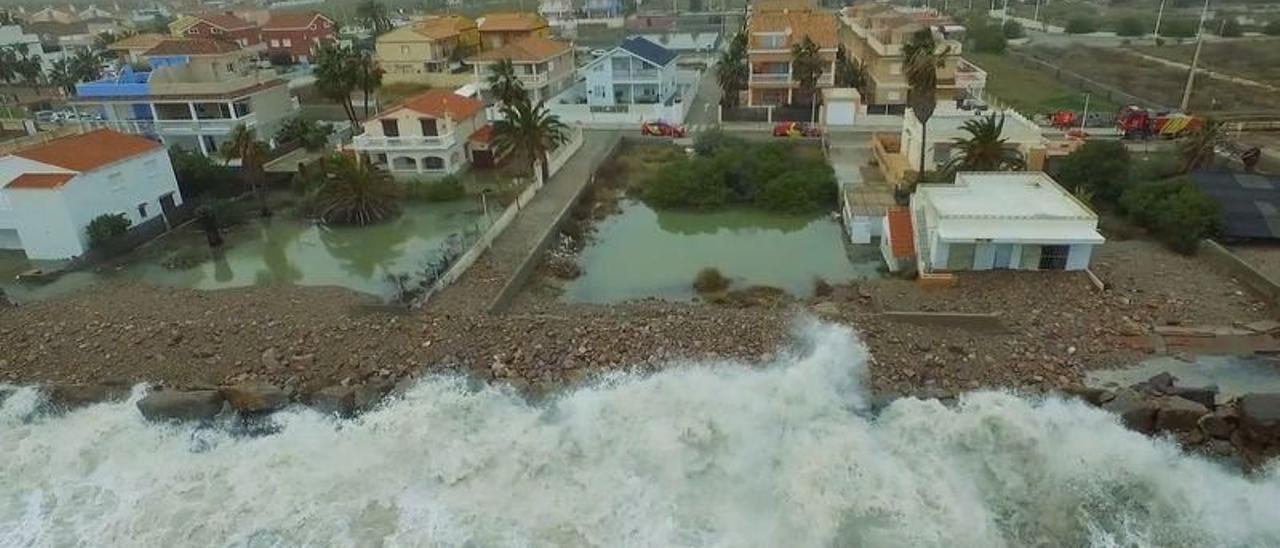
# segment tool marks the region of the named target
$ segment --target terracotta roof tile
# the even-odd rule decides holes
[[[98,168],[163,147],[160,143],[141,137],[105,129],[80,134],[56,139],[44,144],[24,149],[13,153],[16,156],[58,167],[79,172],[91,171]]]
[[[757,0],[751,7],[753,13],[778,12],[786,10],[791,11],[813,11],[817,10],[817,4],[812,0]]]
[[[4,188],[17,189],[50,189],[59,188],[78,175],[74,173],[24,173],[8,183]]]
[[[158,45],[167,39],[170,39],[169,36],[155,33],[144,33],[121,39],[114,42],[107,46],[107,49],[113,50],[150,49]]]
[[[292,12],[277,12],[271,13],[268,20],[263,26],[263,30],[279,30],[302,29],[308,28],[317,17],[323,18],[329,21],[329,18],[317,12],[297,11]]]
[[[537,14],[525,12],[512,12],[510,13],[496,13],[488,14],[479,21],[479,31],[484,32],[527,31],[547,27],[547,21]]]
[[[484,103],[476,99],[455,94],[451,90],[433,89],[410,99],[398,106],[389,109],[386,114],[403,108],[438,118],[450,117],[456,120],[466,119],[471,117],[484,108]]]
[[[465,17],[454,15],[450,16],[433,16],[415,22],[413,28],[415,32],[432,40],[438,40],[459,35],[468,30],[476,28],[475,22]]]
[[[191,16],[192,17],[228,31],[239,30],[255,27],[254,24],[230,13],[211,13]]]
[[[540,37],[530,36],[509,43],[500,48],[486,51],[470,58],[470,60],[481,61],[495,61],[509,58],[514,61],[536,62],[560,55],[569,51],[572,47],[567,43]]]
[[[190,38],[188,39],[167,39],[142,54],[146,56],[183,55],[217,55],[239,50],[239,46],[233,43],[219,40],[200,38]]]
[[[807,35],[821,48],[825,49],[838,47],[838,22],[834,15],[826,13],[789,12],[791,13],[765,13],[753,15],[748,23],[750,33],[767,32],[789,32],[786,49],[797,43]],[[752,36],[750,47],[759,48],[756,37]]]
[[[909,210],[905,207],[897,206],[889,209],[887,213],[889,228],[888,236],[893,256],[900,259],[913,257],[915,253],[913,239],[912,217]]]
[[[469,138],[470,141],[478,143],[488,143],[492,141],[494,133],[494,128],[492,124],[487,124],[474,132]]]

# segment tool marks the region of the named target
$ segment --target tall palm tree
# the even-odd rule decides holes
[[[732,49],[722,52],[716,68],[718,84],[722,93],[720,104],[726,107],[735,107],[739,104],[741,91],[747,87],[749,78],[749,69],[745,59]]]
[[[351,94],[360,84],[362,67],[358,64],[355,53],[351,48],[333,43],[328,43],[321,46],[317,52],[315,72],[317,90],[328,99],[340,103],[352,125],[353,132],[360,131],[360,120],[351,101]]]
[[[487,79],[490,89],[499,102],[505,105],[515,104],[519,102],[528,102],[527,92],[515,73],[514,65],[510,57],[499,61],[493,65]]]
[[[534,106],[526,100],[512,104],[504,104],[501,108],[502,119],[494,122],[494,141],[496,148],[504,154],[511,151],[522,153],[528,162],[531,174],[540,163],[542,179],[544,183],[549,179],[548,160],[549,153],[569,139],[568,127],[540,103]]]
[[[97,80],[101,78],[102,72],[101,66],[103,59],[98,53],[90,50],[83,49],[78,51],[71,59],[70,63],[71,71],[77,82],[89,82]]]
[[[75,84],[80,81],[75,77],[70,63],[66,58],[55,60],[51,65],[48,77],[50,83],[58,87],[64,94],[69,96],[75,94]]]
[[[792,47],[792,74],[798,83],[799,90],[809,96],[810,104],[816,103],[817,83],[823,72],[823,62],[819,56],[819,48],[806,34],[803,39]]]
[[[1216,154],[1216,147],[1223,143],[1225,139],[1224,123],[1210,119],[1205,121],[1203,126],[1183,139],[1179,145],[1179,154],[1181,158],[1181,170],[1186,173],[1212,165]]]
[[[366,120],[370,114],[369,98],[382,84],[383,72],[370,52],[364,51],[354,56],[351,60],[355,65],[353,71],[357,87],[361,90],[363,97],[363,113]]]
[[[348,155],[333,155],[323,160],[321,168],[324,177],[315,195],[313,209],[323,222],[329,224],[351,224],[361,226],[389,220],[400,212],[400,195],[399,190],[389,173],[367,162],[360,162]]]
[[[836,86],[858,89],[860,92],[866,85],[866,73],[865,66],[857,59],[849,55],[848,50],[841,44],[837,50],[834,80]]]
[[[950,174],[962,171],[1016,171],[1025,169],[1025,160],[1018,150],[1004,146],[1007,140],[1001,137],[1006,117],[993,115],[966,121],[960,129],[970,134],[970,138],[958,138],[954,140],[958,153],[946,166],[945,170]]]
[[[240,169],[243,178],[254,192],[259,202],[261,215],[268,218],[272,213],[267,205],[265,191],[262,179],[262,166],[268,153],[266,145],[257,139],[256,131],[241,124],[237,124],[233,129],[228,139],[219,151],[225,163],[238,159],[241,163]]]
[[[926,142],[928,120],[932,117],[936,107],[937,69],[943,66],[950,48],[945,46],[940,49],[934,38],[932,29],[925,28],[915,32],[907,43],[902,47],[906,64],[905,69],[909,90],[908,103],[921,126],[921,143]],[[919,174],[925,173],[925,147],[921,146]]]

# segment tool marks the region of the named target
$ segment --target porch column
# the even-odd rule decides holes
[[[239,117],[235,109],[234,101],[227,101],[227,105],[229,109],[229,117],[232,119],[238,119]]]
[[[191,120],[195,121],[198,120],[196,110],[193,102],[188,102],[189,111]]]
[[[196,134],[195,136],[197,140],[199,148],[203,156],[209,157],[211,155],[207,149],[206,144],[204,140],[202,135]]]

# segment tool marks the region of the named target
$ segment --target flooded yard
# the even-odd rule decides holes
[[[626,199],[619,204],[621,211],[600,221],[591,240],[578,256],[583,275],[564,284],[563,298],[572,302],[605,303],[652,297],[674,300],[690,300],[696,295],[691,285],[699,269],[715,267],[733,281],[733,289],[757,285],[773,286],[802,297],[811,296],[817,276],[833,283],[881,276],[880,254],[875,246],[846,246],[843,242],[841,224],[825,215],[788,215],[735,207],[712,212],[655,210],[639,201]]]
[[[406,204],[403,214],[391,222],[367,227],[327,227],[283,213],[266,220],[252,220],[226,232],[226,244],[219,250],[209,250],[202,232],[190,227],[176,232],[125,257],[117,267],[69,273],[48,284],[18,283],[13,277],[31,267],[19,252],[0,255],[0,287],[13,299],[20,302],[42,299],[73,291],[110,277],[130,277],[156,284],[205,290],[283,283],[312,286],[337,286],[384,297],[391,295],[394,288],[387,275],[420,273],[446,245],[462,246],[462,234],[479,232],[487,225],[479,205],[473,199],[441,204]]]

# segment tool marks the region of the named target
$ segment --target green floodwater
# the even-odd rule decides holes
[[[657,211],[636,200],[623,200],[620,212],[598,223],[593,238],[578,256],[583,275],[565,284],[564,298],[573,302],[605,303],[652,297],[674,300],[690,300],[696,295],[691,285],[699,269],[715,267],[732,280],[734,288],[762,285],[778,287],[799,296],[811,296],[816,276],[832,282],[881,277],[882,261],[875,245],[850,246],[845,244],[840,223],[823,215],[795,216],[742,208],[704,212],[682,211]]]
[[[402,215],[388,223],[365,227],[325,227],[284,212],[268,220],[254,220],[229,230],[222,250],[210,250],[201,231],[187,227],[129,255],[121,267],[100,269],[95,272],[72,272],[48,284],[17,283],[13,276],[31,267],[19,253],[0,254],[0,285],[12,299],[22,302],[57,296],[111,277],[130,277],[161,285],[208,290],[280,283],[314,286],[338,286],[385,297],[392,294],[393,285],[385,279],[388,273],[421,273],[427,260],[449,243],[452,234],[457,246],[464,231],[473,234],[486,226],[479,204],[467,200],[444,204],[409,204]]]

